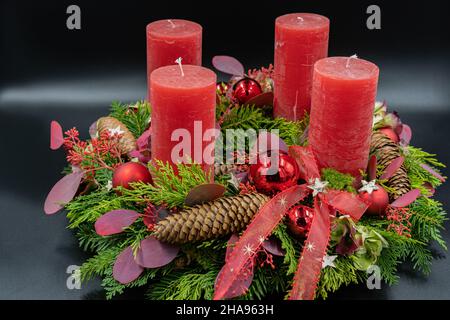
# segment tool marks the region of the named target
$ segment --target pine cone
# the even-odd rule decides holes
[[[242,164],[219,164],[215,163],[214,166],[214,172],[215,176],[225,175],[230,173],[233,172],[242,172],[247,171],[248,167],[248,165]]]
[[[136,149],[136,140],[132,133],[128,129],[122,122],[117,119],[113,117],[102,117],[98,119],[97,124],[97,132],[100,133],[105,130],[111,130],[119,128],[123,132],[122,136],[120,140],[120,144],[123,154],[125,154],[135,149]]]
[[[257,193],[228,197],[223,197],[213,201],[200,205],[195,206],[169,216],[156,224],[153,235],[161,241],[173,244],[181,244],[215,238],[238,232],[247,226],[260,207],[269,200],[270,197]]]
[[[377,162],[383,169],[387,167],[392,161],[401,155],[399,146],[389,138],[381,132],[375,131],[372,135],[371,148],[371,152],[377,156]],[[411,190],[411,186],[410,181],[408,177],[406,169],[403,164],[393,175],[388,181],[387,185],[395,190],[395,194],[390,195],[393,201]]]

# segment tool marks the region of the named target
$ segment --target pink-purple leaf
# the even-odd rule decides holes
[[[93,122],[90,126],[88,132],[89,130],[89,134],[91,138],[92,139],[96,137],[98,132],[97,129],[97,121]]]
[[[77,192],[83,177],[84,173],[80,170],[76,170],[70,174],[66,175],[56,183],[50,191],[45,201],[44,208],[45,213],[49,215],[57,212],[73,199]]]
[[[248,105],[254,105],[257,107],[270,106],[274,105],[273,104],[274,97],[273,92],[264,92],[250,99],[245,103]]]
[[[62,146],[64,142],[63,131],[61,125],[56,121],[51,121],[50,132],[50,147],[52,150],[56,150],[60,148]]]
[[[130,246],[120,253],[115,262],[113,268],[113,276],[115,280],[122,284],[126,284],[131,282],[137,279],[141,275],[144,270],[143,267],[136,263],[133,253],[132,247]]]
[[[198,185],[191,189],[187,196],[186,195],[185,204],[188,206],[192,206],[203,203],[207,202],[212,201],[223,196],[226,190],[224,186],[219,184],[213,183],[205,184]]]
[[[162,242],[151,236],[141,241],[140,246],[136,258],[136,262],[140,265],[145,268],[157,268],[166,265],[175,259],[179,251],[178,247]]]
[[[213,57],[212,62],[213,66],[218,70],[224,73],[237,76],[243,76],[245,71],[243,65],[235,58],[230,56],[220,55],[222,56],[217,56]]]
[[[374,155],[373,154],[370,158],[368,165],[368,171],[369,181],[374,180],[376,179],[377,167],[377,157]]]
[[[390,179],[395,173],[403,164],[404,160],[404,157],[400,156],[391,161],[391,162],[385,169],[383,174],[381,175],[380,180],[383,180]]]
[[[419,197],[421,193],[419,189],[414,189],[410,191],[397,199],[393,202],[391,204],[392,207],[396,207],[400,208],[405,207],[412,203]]]
[[[406,124],[402,124],[401,126],[401,130],[399,135],[400,141],[400,145],[404,146],[408,146],[411,140],[412,136],[412,132],[411,128],[407,125]]]
[[[95,227],[96,233],[102,236],[106,236],[116,234],[123,232],[124,228],[128,227],[134,223],[140,215],[137,211],[120,209],[108,212],[104,214],[95,221]]]
[[[425,164],[420,164],[421,167],[432,175],[438,179],[442,182],[445,182],[445,178],[437,172],[434,169],[429,166]]]
[[[269,253],[276,256],[284,256],[285,254],[284,250],[282,249],[281,244],[279,240],[274,238],[268,238],[270,239],[266,239],[262,244],[262,247]]]
[[[430,197],[434,195],[435,193],[435,189],[432,185],[431,183],[427,182],[426,181],[423,185],[423,187],[427,189],[429,193],[429,194],[426,195],[429,197]]]

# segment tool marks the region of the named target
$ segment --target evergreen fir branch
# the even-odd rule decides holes
[[[69,220],[69,228],[74,229],[81,225],[83,223],[91,223],[96,221],[100,216],[109,211],[122,208],[125,209],[124,204],[118,196],[114,192],[100,189],[88,194],[79,196],[66,205],[67,217]]]
[[[426,164],[432,167],[436,172],[440,171],[436,168],[443,168],[446,166],[440,162],[436,159],[436,155],[427,152],[422,150],[422,149],[411,146],[408,146],[404,153],[405,153],[405,159],[404,164],[408,172],[408,176],[410,180],[412,188],[417,188],[421,190],[423,194],[427,194],[428,190],[422,186],[426,182],[432,183],[433,187],[436,187],[442,184],[440,180],[421,167],[421,164]]]
[[[261,267],[255,270],[254,277],[252,283],[247,292],[244,296],[239,297],[238,300],[262,300],[268,296],[279,295],[283,295],[287,290],[292,279],[292,276],[286,276],[287,272],[287,266],[282,265],[275,263],[277,267],[274,269],[268,266]]]
[[[320,278],[316,292],[316,297],[320,297],[326,299],[329,293],[337,291],[339,289],[343,286],[347,286],[351,284],[356,284],[362,282],[366,279],[364,272],[358,270],[355,266],[353,262],[349,257],[343,256],[338,256],[334,261],[335,267],[329,267],[322,269]]]
[[[287,227],[285,224],[279,224],[277,228],[273,231],[273,235],[280,240],[282,249],[285,251],[284,261],[282,262],[287,266],[286,275],[294,274],[297,268],[299,255],[300,255],[300,244],[298,243],[288,234]]]
[[[110,236],[101,236],[96,233],[94,228],[92,224],[82,224],[77,227],[77,232],[76,236],[78,240],[80,246],[84,251],[95,252],[100,252],[110,248],[118,245],[126,236],[125,234],[121,234]]]
[[[221,127],[222,130],[231,129],[241,129],[245,130],[250,129],[257,129],[262,127],[261,125],[266,121],[266,117],[262,109],[254,106],[245,105],[243,106],[236,106],[231,109],[228,114],[225,114],[223,120]]]
[[[210,270],[206,272],[200,268],[192,269],[176,271],[165,276],[151,286],[147,294],[147,298],[153,300],[196,300],[205,299],[209,300],[212,299],[214,291],[214,283],[217,276],[218,270]]]
[[[85,261],[82,265],[80,270],[81,272],[81,281],[86,281],[91,279],[95,276],[104,276],[107,271],[114,263],[118,255],[123,249],[119,246],[116,246],[109,248],[99,252],[99,253]]]
[[[354,178],[350,175],[341,173],[331,168],[325,168],[321,170],[323,180],[328,182],[328,186],[333,189],[347,191],[347,192],[356,193],[356,191],[353,185]]]
[[[272,119],[271,117],[267,118],[262,124],[261,128],[268,130],[278,130],[280,138],[289,146],[294,145],[305,145],[306,141],[302,143],[300,139],[305,130],[308,125],[309,121],[309,117],[307,114],[302,120],[296,121],[290,121],[283,118],[276,118]]]
[[[122,194],[118,198],[127,203],[146,203],[150,202],[157,205],[165,205],[171,208],[183,206],[186,197],[193,187],[201,184],[208,183],[210,180],[202,169],[200,165],[196,164],[189,165],[181,164],[177,164],[178,174],[175,174],[175,172],[169,163],[164,164],[158,160],[156,166],[150,168],[153,174],[153,185],[140,182],[131,184],[133,188],[129,189],[119,188]]]
[[[444,223],[447,219],[446,214],[441,203],[439,201],[426,197],[420,197],[409,207],[412,212],[412,215],[410,219],[412,226],[412,236],[415,238],[427,243],[433,240],[437,242],[443,249],[447,250],[447,245],[440,232],[444,229]]]
[[[101,284],[104,289],[106,293],[106,299],[110,300],[115,296],[121,294],[128,288],[133,288],[142,287],[150,284],[150,281],[158,277],[162,277],[163,279],[167,277],[166,273],[170,274],[171,270],[173,270],[173,264],[168,265],[160,268],[152,269],[146,269],[140,277],[133,281],[127,284],[122,284],[116,281],[113,276],[112,271],[112,265],[104,272],[103,279]]]
[[[111,106],[110,116],[114,117],[120,121],[128,128],[135,138],[137,138],[143,134],[148,127],[150,120],[151,112],[151,108],[148,102],[143,101],[139,101],[132,105],[128,105],[115,101]]]

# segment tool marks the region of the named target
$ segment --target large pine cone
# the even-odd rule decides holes
[[[383,169],[387,167],[392,161],[401,155],[400,149],[398,145],[385,135],[381,132],[375,131],[372,136],[371,145],[371,152],[377,156],[377,162]],[[388,181],[387,185],[395,190],[395,194],[390,195],[393,201],[411,190],[411,186],[410,181],[407,174],[407,170],[403,164],[393,175]]]
[[[195,206],[169,216],[156,224],[153,235],[161,241],[173,244],[181,244],[215,238],[238,232],[246,227],[262,205],[268,201],[270,197],[257,193],[253,193],[229,197],[223,197],[207,203]]]

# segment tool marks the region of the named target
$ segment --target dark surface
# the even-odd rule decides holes
[[[298,11],[310,11],[325,14],[331,18],[330,55],[358,53],[362,57],[372,60],[381,67],[378,99],[386,99],[391,108],[399,110],[403,120],[413,127],[413,144],[439,155],[440,160],[450,164],[450,84],[450,69],[446,1],[428,1],[422,6],[378,2],[382,11],[382,30],[370,31],[365,28],[365,9],[370,2],[346,0],[345,5],[319,1],[307,4],[297,1],[248,1],[240,4],[215,2],[216,8],[205,12],[185,1],[158,8],[151,2],[146,3],[128,1],[124,3],[76,1],[82,10],[82,31],[68,31],[65,26],[65,8],[73,2],[61,1],[56,4],[26,1],[19,3],[4,0],[0,5],[1,44],[0,57],[0,131],[2,156],[0,160],[0,299],[95,299],[104,297],[97,280],[91,281],[79,290],[68,290],[66,286],[66,268],[70,265],[80,265],[86,257],[79,248],[73,234],[67,229],[64,215],[45,216],[41,208],[47,192],[58,179],[65,164],[63,151],[51,152],[48,147],[50,121],[56,118],[66,129],[76,125],[86,137],[89,124],[106,112],[111,100],[131,101],[145,98],[145,24],[152,20],[171,17],[187,18],[200,22],[204,28],[204,64],[208,66],[213,54],[226,54],[237,56],[248,68],[271,62],[273,54],[273,19],[280,14]],[[450,299],[449,261],[438,252],[430,276],[426,278],[402,265],[399,286],[370,291],[362,287],[343,289],[331,299]],[[436,197],[448,206],[450,188],[448,184],[439,189]],[[127,294],[124,298],[143,298],[138,290]],[[444,231],[445,238],[449,241],[449,233]]]

